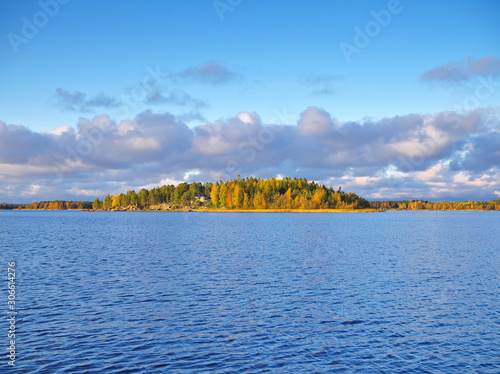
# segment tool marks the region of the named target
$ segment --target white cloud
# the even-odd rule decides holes
[[[78,196],[76,197],[87,196],[85,197],[95,198],[104,195],[108,192],[97,189],[84,189],[76,187],[71,188],[66,191],[71,195]]]
[[[64,134],[65,133],[72,134],[74,133],[74,129],[70,126],[61,126],[46,132],[44,133],[58,136],[60,136]]]
[[[244,123],[248,123],[254,125],[258,124],[260,121],[260,120],[256,114],[255,112],[251,113],[247,112],[239,112],[236,117],[241,121]]]
[[[301,133],[307,135],[320,135],[327,134],[331,130],[333,126],[333,122],[329,114],[325,111],[321,109],[315,108],[310,108],[301,114],[301,118],[298,125]]]
[[[133,118],[116,123],[106,115],[80,120],[76,130],[67,126],[42,133],[33,132],[22,126],[7,125],[0,121],[0,200],[15,201],[18,196],[30,196],[41,199],[74,198],[78,195],[84,198],[100,191],[113,193],[127,189],[196,180],[205,181],[249,176],[268,177],[280,176],[301,177],[344,188],[372,198],[476,196],[480,198],[491,198],[500,188],[500,146],[499,121],[492,120],[492,110],[479,110],[453,117],[453,124],[449,125],[445,114],[399,116],[375,121],[338,123],[328,112],[318,108],[307,108],[294,126],[277,126],[263,123],[257,113],[241,112],[231,118],[191,128],[169,113],[157,114],[147,110]]]
[[[125,140],[126,147],[132,150],[140,151],[151,150],[160,150],[161,146],[159,142],[155,138],[151,137],[133,137]]]
[[[415,179],[419,181],[431,183],[442,183],[440,182],[435,182],[442,180],[443,176],[443,173],[447,172],[444,169],[443,165],[441,163],[437,163],[428,169],[424,171],[418,172],[416,174]]]

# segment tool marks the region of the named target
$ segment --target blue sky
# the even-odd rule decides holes
[[[500,46],[500,4],[495,1],[362,1],[356,2],[322,1],[269,2],[253,0],[120,2],[47,0],[21,2],[10,0],[0,3],[1,59],[0,119],[4,127],[3,138],[17,143],[19,158],[4,150],[0,163],[0,200],[63,198],[77,198],[184,179],[206,179],[231,177],[220,158],[239,162],[242,174],[266,177],[294,173],[326,183],[347,183],[347,187],[370,198],[406,197],[459,199],[473,197],[479,187],[481,199],[498,197],[498,156],[493,152],[475,160],[486,146],[476,139],[495,139],[498,129],[497,113],[500,96],[498,87]],[[331,126],[320,138],[348,128],[344,123],[357,122],[366,135],[370,124],[382,130],[384,121],[401,121],[412,114],[421,118],[418,126],[407,131],[405,142],[394,143],[394,135],[379,133],[380,140],[387,135],[382,154],[398,148],[400,153],[374,166],[368,161],[344,161],[345,167],[321,161],[325,158],[339,158],[344,147],[357,155],[367,150],[348,146],[349,141],[319,146],[318,138],[301,150],[326,149],[322,159],[309,163],[294,159],[281,144],[268,143],[256,148],[259,155],[251,161],[241,161],[242,134],[227,142],[239,142],[232,151],[228,147],[225,154],[195,148],[201,134],[213,134],[207,142],[222,150],[222,139],[238,129],[235,119],[254,127],[255,134],[271,125],[287,125],[299,135],[309,117],[319,116]],[[96,124],[104,115],[109,127],[122,136],[124,123],[142,118],[140,113],[161,116],[191,131],[185,158],[162,165],[168,142],[154,145],[163,151],[134,161],[117,164],[105,160],[109,154],[95,151],[102,163],[79,154],[79,165],[69,163],[66,150],[49,156],[46,133],[63,150],[69,147],[62,139],[74,128],[74,147],[81,138],[82,120]],[[474,111],[483,125],[464,135],[451,127],[436,136],[437,121],[440,113],[452,111],[463,120]],[[408,144],[432,133],[439,150],[426,151],[426,161],[394,175],[401,157],[416,157]],[[404,184],[383,187],[371,179],[389,176],[401,177]],[[420,174],[439,169],[441,192]],[[56,184],[48,171],[53,164],[64,165],[64,177]],[[11,125],[20,126],[33,140],[14,138]],[[121,148],[130,138],[119,137],[106,146]],[[212,168],[199,159],[218,156]],[[32,155],[26,145],[46,150]],[[32,171],[24,173],[14,172],[16,165]],[[296,139],[292,133],[283,143],[293,143]],[[150,138],[161,138],[162,128]],[[473,161],[464,160],[466,154],[476,157]],[[141,144],[147,148],[143,130]],[[483,88],[487,79],[495,83]],[[140,123],[133,134],[142,132]],[[50,159],[49,166],[39,160]]]

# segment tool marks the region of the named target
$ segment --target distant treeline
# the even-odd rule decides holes
[[[28,204],[14,204],[0,203],[0,209],[6,209],[10,210],[15,209],[23,209],[46,210],[69,210],[88,209],[92,209],[92,202],[78,201],[64,201],[59,200],[55,201],[49,201],[35,202]]]
[[[20,204],[14,204],[4,203],[0,203],[0,210],[10,210],[17,209],[22,205]]]
[[[19,209],[52,210],[74,210],[83,209],[106,210],[146,210],[150,208],[159,209],[160,204],[167,204],[169,209],[199,208],[222,209],[277,209],[281,210],[340,209],[361,209],[370,208],[382,210],[500,210],[500,199],[487,201],[447,202],[432,202],[425,200],[412,200],[368,201],[352,192],[346,193],[339,188],[335,189],[331,186],[327,187],[305,179],[289,178],[278,179],[272,178],[263,180],[251,177],[244,179],[239,178],[224,182],[190,183],[185,182],[178,185],[166,185],[148,190],[143,188],[137,194],[133,189],[117,195],[108,195],[101,201],[98,197],[94,202],[78,201],[61,201],[63,200],[34,202],[30,204],[20,204],[0,203],[0,209],[8,210]]]
[[[238,179],[225,182],[221,181],[214,183],[210,182],[206,183],[194,182],[190,184],[186,182],[176,185],[166,185],[148,190],[143,188],[137,193],[131,190],[126,193],[112,196],[108,194],[103,201],[96,199],[93,204],[94,210],[108,210],[136,206],[142,209],[146,209],[150,206],[162,204],[173,204],[174,209],[185,206],[196,207],[235,209],[360,209],[369,207],[369,202],[353,193],[348,193],[318,184],[314,182],[309,182],[305,179],[289,178],[279,179],[273,178],[264,180],[254,178]]]
[[[376,201],[370,202],[371,207],[375,209],[386,210],[390,209],[403,210],[500,210],[500,200],[483,201],[452,202],[432,202],[424,200],[412,200],[390,201]]]

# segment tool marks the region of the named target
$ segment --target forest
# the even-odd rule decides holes
[[[335,191],[332,186],[328,187],[304,179],[290,178],[277,179],[273,178],[263,180],[251,177],[243,179],[239,178],[233,180],[203,183],[197,182],[190,183],[185,182],[178,185],[166,185],[148,190],[143,188],[137,193],[133,190],[113,196],[108,195],[101,201],[98,197],[92,204],[94,210],[118,210],[134,208],[142,210],[146,209],[157,210],[173,210],[189,208],[196,209],[206,208],[213,209],[234,209],[257,210],[270,209],[285,210],[336,209],[362,209],[370,207],[368,201],[351,192],[345,193],[339,188]]]
[[[82,201],[44,201],[27,204],[18,204],[0,203],[0,210],[26,209],[43,210],[198,210],[307,210],[330,209],[356,210],[360,209],[387,210],[483,210],[487,211],[500,210],[500,199],[488,201],[434,202],[423,200],[410,200],[368,201],[352,192],[346,193],[340,187],[336,189],[303,179],[295,178],[282,178],[259,179],[251,177],[243,179],[239,177],[230,181],[181,183],[177,185],[165,185],[148,190],[144,188],[137,193],[133,190],[114,195],[106,195],[103,200],[96,198],[94,202]]]
[[[92,209],[92,202],[82,201],[67,201],[57,200],[55,201],[47,201],[35,202],[28,204],[16,204],[0,203],[0,210],[13,210],[18,209],[41,210],[75,210]]]
[[[3,202],[5,203],[0,203],[0,210],[11,210],[18,209],[24,205],[20,204],[11,204],[7,203]]]
[[[448,202],[447,201],[437,202],[432,202],[424,200],[412,200],[390,201],[374,201],[370,202],[370,206],[375,209],[382,210],[500,210],[500,200],[483,201]]]

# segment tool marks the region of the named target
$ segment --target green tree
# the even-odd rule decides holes
[[[93,202],[92,207],[94,210],[98,210],[102,209],[102,204],[100,200],[98,199],[100,198],[95,198],[97,199]]]
[[[129,200],[129,204],[133,205],[137,205],[138,201],[138,197],[135,191],[134,190],[130,190],[126,192]]]
[[[181,204],[183,199],[183,195],[189,190],[189,184],[186,182],[182,182],[184,183],[180,183],[175,189],[174,194],[174,202]]]
[[[120,194],[120,206],[124,207],[130,205],[130,197],[127,193],[127,195],[123,194]]]
[[[147,190],[143,188],[143,189],[140,190],[138,194],[138,203],[144,205],[148,204],[149,194],[148,190]]]
[[[227,202],[226,200],[227,198],[227,187],[226,183],[221,183],[219,191],[219,206],[222,207],[226,206]]]
[[[111,209],[112,205],[112,199],[110,195],[108,194],[105,198],[103,204],[103,209],[107,210]]]

